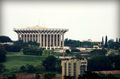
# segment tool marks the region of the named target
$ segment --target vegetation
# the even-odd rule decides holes
[[[75,55],[77,59],[82,59],[82,58],[81,54],[77,54]]]
[[[107,36],[106,35],[105,42],[105,46],[103,47],[107,48],[108,46]]]
[[[19,52],[21,50],[21,46],[16,44],[17,45],[4,45],[5,50],[9,52]]]
[[[104,37],[102,37],[102,47],[104,47]]]
[[[68,54],[70,54],[70,50],[68,48],[65,52]]]
[[[0,73],[2,73],[6,70],[4,65],[0,63]]]
[[[17,41],[14,41],[15,46],[16,45],[19,45],[23,47],[21,48],[28,47],[32,47],[36,48],[40,46],[40,43],[38,43],[35,41],[31,42],[33,41],[24,42],[21,40]]]
[[[48,56],[43,62],[42,64],[45,68],[46,71],[56,71],[56,70],[60,72],[62,68],[61,67],[61,61],[56,58],[53,56]]]
[[[81,44],[81,42],[77,40],[74,40],[66,38],[64,42],[65,46],[74,47],[79,47]]]
[[[113,49],[118,50],[120,46],[120,42],[114,42],[113,38],[112,40],[111,38],[108,42],[108,47],[109,49]]]
[[[65,46],[74,47],[93,47],[94,44],[91,42],[90,41],[86,41],[82,42],[78,40],[74,40],[66,38],[64,42],[65,44]]]
[[[51,79],[55,78],[56,74],[52,73],[48,73],[44,75],[44,78],[47,79]]]
[[[96,71],[109,70],[120,70],[120,61],[119,63],[120,59],[120,55],[115,55],[117,56],[99,56],[93,57],[93,58],[88,60],[88,70],[91,71]]]
[[[4,43],[5,42],[12,42],[12,40],[7,36],[0,36],[0,42]]]
[[[6,60],[6,51],[2,48],[0,48],[0,62],[5,62]]]
[[[80,52],[80,50],[78,49],[73,48],[72,50],[71,48],[71,52]]]
[[[92,56],[94,56],[105,55],[107,52],[107,50],[103,49],[96,49],[90,52],[91,57]]]
[[[101,79],[118,79],[115,75],[111,74],[104,74],[100,73],[98,74],[100,78]]]
[[[40,49],[29,47],[31,48],[25,47],[27,48],[23,48],[23,54],[26,55],[42,55],[42,50]]]

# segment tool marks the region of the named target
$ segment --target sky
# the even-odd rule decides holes
[[[48,0],[50,1],[44,0],[46,1],[38,0],[40,1],[30,0],[22,1],[18,0],[14,1],[10,0],[9,1],[5,0],[1,0],[0,5],[0,35],[8,36],[13,40],[17,40],[18,38],[17,33],[12,30],[15,28],[20,28],[33,27],[37,25],[49,28],[64,28],[69,29],[69,31],[65,33],[65,38],[76,40],[81,40],[79,41],[91,39],[93,41],[102,41],[102,35],[105,39],[106,34],[108,38],[109,39],[107,40],[112,39],[120,38],[120,34],[119,29],[120,31],[119,20],[120,16],[119,15],[119,4],[117,0],[111,1],[110,0],[106,1],[92,1],[94,0],[86,1],[72,1],[65,0],[67,1],[63,1],[55,0],[57,1]]]

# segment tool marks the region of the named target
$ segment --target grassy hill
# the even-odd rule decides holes
[[[16,67],[18,68],[23,65],[29,64],[34,65],[34,66],[42,63],[42,59],[43,60],[47,57],[43,56],[29,55],[24,55],[22,51],[18,52],[13,52],[15,53],[11,52],[7,52],[6,57],[6,62],[2,63],[5,65],[6,69],[10,69]]]

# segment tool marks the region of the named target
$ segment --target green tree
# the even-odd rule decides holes
[[[6,51],[2,48],[0,48],[0,62],[5,62],[6,60]]]
[[[7,36],[0,36],[0,42],[12,42],[12,40]]]
[[[107,52],[107,50],[103,49],[95,49],[89,53],[91,54],[89,55],[94,56],[105,55]]]
[[[82,58],[81,54],[77,54],[75,55],[77,59],[82,59]]]
[[[114,40],[112,39],[111,38],[108,42],[109,48],[114,49]]]
[[[104,47],[104,37],[102,37],[102,47]]]
[[[35,69],[33,65],[28,65],[27,70],[28,73],[32,73],[35,72]]]
[[[88,60],[88,70],[91,71],[99,71],[106,70],[110,70],[114,69],[113,66],[113,58],[108,56],[109,57],[105,56],[98,56],[94,57]],[[101,64],[101,62],[102,62],[102,63]]]
[[[106,35],[105,42],[105,48],[109,47],[108,46],[107,36]]]
[[[0,73],[3,73],[5,70],[5,66],[4,65],[0,63]]]
[[[70,52],[80,52],[80,50],[75,48],[74,48],[70,50],[72,51]]]
[[[35,66],[36,71],[39,73],[42,71],[42,72],[46,70],[45,69],[43,65],[39,64],[40,65]]]
[[[21,72],[26,72],[26,67],[25,66],[21,66],[20,69]]]
[[[48,73],[44,75],[44,79],[51,79],[55,78],[56,74],[52,73]]]
[[[48,56],[43,62],[42,60],[43,63],[42,64],[45,68],[46,71],[55,71],[56,62],[56,58],[53,56]]]
[[[70,52],[68,48],[66,51],[67,54],[70,54]]]
[[[21,46],[16,44],[17,45],[13,44],[15,45],[4,45],[6,51],[11,52],[19,52],[21,50]]]

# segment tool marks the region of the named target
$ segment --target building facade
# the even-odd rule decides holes
[[[40,47],[47,49],[48,49],[63,48],[64,46],[64,35],[66,31],[67,33],[68,29],[57,29],[42,27],[36,26],[34,27],[29,27],[22,29],[15,29],[14,27],[14,31],[18,34],[18,40],[23,40],[23,42],[33,41],[37,41],[35,42],[40,43]]]
[[[80,75],[83,75],[85,70],[86,72],[87,70],[87,60],[86,59],[82,60],[74,59],[70,59],[68,60],[62,60],[61,64],[62,68],[62,79],[64,79],[64,76],[72,76],[75,78],[73,79],[78,79],[79,74]]]

